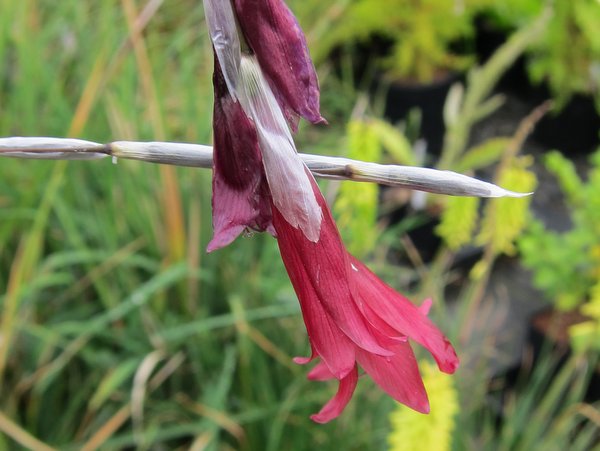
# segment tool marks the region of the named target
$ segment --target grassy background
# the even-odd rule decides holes
[[[49,162],[2,159],[0,163],[0,449],[241,449],[245,450],[384,449],[389,431],[388,416],[395,404],[364,377],[353,400],[339,420],[320,427],[307,418],[332,396],[336,386],[305,381],[306,369],[292,364],[291,357],[308,353],[308,343],[296,299],[272,238],[260,235],[240,238],[232,246],[209,255],[203,252],[211,236],[210,171],[156,166],[129,161]],[[116,140],[166,140],[210,143],[212,99],[212,57],[200,0],[60,0],[0,0],[0,136],[69,136],[105,142]],[[589,375],[585,362],[573,361],[554,379],[550,362],[543,363],[521,394],[510,397],[505,421],[500,427],[498,405],[486,403],[489,380],[485,362],[477,361],[454,377],[460,401],[453,439],[452,449],[530,449],[532,444],[586,449],[598,430],[593,422],[582,422],[598,412],[581,403]],[[303,127],[298,137],[301,149],[328,152],[344,148],[345,125],[356,101],[356,93],[320,64],[323,112],[333,125],[326,128]],[[344,1],[295,0],[290,3],[304,25],[311,47],[316,46]],[[420,444],[418,431],[431,429],[432,417],[421,416],[405,424],[407,450]],[[385,235],[369,261],[382,271],[387,246],[400,247],[398,236]],[[385,269],[385,280],[401,289],[410,278],[388,265]],[[448,324],[449,318],[435,318],[456,339],[462,324]],[[444,306],[440,295],[433,313]]]
[[[392,405],[377,390],[360,389],[356,400],[341,420],[318,428],[307,418],[331,396],[335,386],[305,382],[305,369],[292,364],[291,358],[309,351],[296,299],[283,269],[274,240],[259,235],[238,240],[232,247],[208,255],[203,252],[210,237],[210,171],[169,168],[131,162],[40,162],[4,159],[0,163],[0,407],[0,425],[10,436],[0,433],[0,449],[18,449],[21,445],[65,449],[176,448],[297,449],[342,447],[357,450],[384,440],[386,423],[383,413]],[[100,1],[0,0],[0,136],[73,136],[104,142],[120,139],[210,142],[212,99],[212,57],[199,0],[142,1]],[[337,142],[335,134],[324,142]]]

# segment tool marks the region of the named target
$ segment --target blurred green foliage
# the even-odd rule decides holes
[[[585,316],[581,322],[570,327],[569,334],[573,349],[580,354],[592,350],[596,352],[600,351],[600,228],[600,200],[597,195],[600,190],[600,148],[590,158],[590,165],[586,182],[578,175],[572,162],[557,152],[549,153],[545,159],[546,168],[554,174],[564,195],[571,222],[571,228],[564,233],[548,230],[540,220],[532,220],[525,233],[519,241],[523,264],[533,271],[533,283],[544,292],[546,298],[557,310],[568,311],[576,310]]]
[[[343,181],[340,186],[333,209],[337,219],[337,224],[350,252],[359,258],[363,258],[374,249],[378,235],[377,221],[378,199],[378,188],[375,184],[359,183]],[[368,122],[358,119],[352,119],[348,124],[348,146],[347,158],[365,161],[380,161],[382,154],[381,145],[376,134]]]
[[[292,364],[291,357],[309,352],[299,307],[272,238],[260,235],[238,239],[232,246],[209,255],[203,252],[211,236],[209,171],[167,168],[127,161],[113,165],[106,161],[58,163],[2,159],[0,169],[0,449],[265,449],[383,449],[387,443],[389,415],[395,404],[366,378],[362,378],[353,401],[337,421],[319,427],[308,419],[334,393],[336,386],[305,381],[306,369]],[[212,101],[212,54],[199,1],[71,0],[0,0],[0,135],[75,136],[104,142],[121,139],[210,142]],[[454,449],[477,449],[535,443],[537,439],[561,443],[583,430],[576,442],[586,446],[595,431],[581,416],[566,416],[582,399],[581,393],[568,391],[564,377],[556,390],[545,390],[552,382],[544,379],[514,400],[512,419],[499,436],[493,410],[486,401],[489,373],[465,369],[452,380],[461,401],[451,442]],[[371,118],[325,129],[303,128],[299,136],[300,148],[331,151],[346,146],[348,156],[377,160],[382,156],[407,165],[416,163],[408,141],[393,125]],[[367,185],[359,197],[351,184],[341,189],[340,216],[356,252],[372,255],[377,270],[387,268],[391,285],[404,289],[412,271],[389,264],[376,221],[376,191]],[[448,115],[455,127],[450,135],[454,153],[446,159],[447,167],[471,171],[498,160],[506,153],[507,137],[470,151],[465,144],[470,126],[497,103],[485,103],[495,79],[484,70],[486,83],[476,85],[475,93],[460,98]],[[290,1],[318,54],[319,40],[329,34],[331,22],[339,20],[351,1],[318,2]],[[342,122],[349,117],[357,95],[345,80],[322,76],[324,110]],[[444,314],[444,296],[439,292],[433,314],[455,342],[468,321]],[[475,232],[455,217],[450,230],[461,244]],[[498,64],[505,68],[519,52],[526,34]],[[446,266],[439,278],[434,267],[428,275],[440,285],[448,281]],[[441,41],[451,35],[448,16],[441,19]],[[430,28],[416,44],[426,50],[429,37],[440,39]],[[433,407],[453,390],[430,393]],[[433,284],[424,283],[416,289],[429,292]],[[460,311],[472,300],[462,298]],[[451,416],[447,405],[441,422]],[[418,417],[423,428],[429,417]]]
[[[344,8],[337,18],[336,24],[321,40],[319,56],[334,48],[378,37],[391,41],[391,48],[380,60],[380,67],[391,79],[399,79],[410,82],[429,82],[446,75],[448,71],[465,70],[473,61],[469,46],[466,42],[474,36],[474,17],[492,0],[465,0],[458,2],[441,0],[354,0],[344,3]],[[454,51],[453,46],[460,42],[466,50],[464,53]]]
[[[436,229],[436,233],[442,238],[450,250],[457,251],[466,245],[471,243],[477,226],[477,222],[479,217],[478,210],[480,203],[478,198],[470,197],[451,197],[446,201],[444,211],[440,219],[440,223]]]
[[[499,26],[511,30],[518,29],[538,15],[545,5],[552,9],[552,18],[545,30],[543,38],[531,45],[526,60],[531,79],[536,82],[546,82],[557,102],[557,109],[562,106],[576,93],[591,95],[595,98],[598,111],[600,111],[600,37],[597,26],[600,22],[600,3],[594,0],[547,1],[542,0],[510,0],[506,1],[498,1],[489,12]]]
[[[531,201],[530,196],[519,199],[503,198],[495,199],[488,203],[484,212],[480,232],[476,239],[479,244],[489,246],[498,254],[502,253],[514,256],[516,250],[513,245],[514,240],[520,235],[527,222],[529,205]],[[518,157],[513,159],[500,170],[497,179],[498,184],[511,190],[524,193],[532,193],[537,185],[536,175],[529,169],[532,163],[532,157]]]
[[[308,418],[334,393],[334,385],[306,382],[306,369],[292,364],[291,357],[308,353],[307,339],[296,298],[279,257],[275,241],[266,236],[239,239],[233,246],[206,256],[204,249],[212,234],[210,208],[211,176],[209,171],[167,168],[127,161],[112,165],[109,161],[60,163],[2,159],[0,171],[0,449],[43,448],[44,444],[60,449],[260,449],[325,449],[335,447],[359,449],[385,442],[385,418],[392,404],[368,382],[360,385],[356,400],[338,422],[319,428]],[[164,140],[210,143],[212,103],[212,55],[200,1],[148,2],[151,7],[142,12],[143,3],[129,0],[86,1],[0,0],[0,135],[75,136],[106,142],[117,139]],[[332,134],[322,141],[333,148],[340,138]],[[368,406],[369,416],[361,415],[358,406]],[[311,135],[302,139],[313,142],[321,141]]]
[[[590,295],[589,300],[580,306],[580,311],[586,318],[581,322],[570,326],[569,331],[569,335],[572,348],[577,353],[586,355],[597,355],[600,351],[600,275],[590,291]]]
[[[488,399],[497,409],[473,410],[466,416],[464,411],[469,411],[470,402],[468,396],[462,407],[457,429],[476,422],[481,434],[476,437],[460,434],[455,440],[453,450],[521,450],[542,449],[584,451],[598,448],[598,424],[589,419],[597,413],[597,408],[583,402],[589,384],[591,373],[588,360],[578,356],[559,362],[548,353],[544,353],[531,368],[524,367],[514,385],[508,387],[497,381],[489,388]],[[467,424],[461,423],[467,418]]]
[[[572,162],[557,152],[549,153],[545,159],[546,166],[555,176],[564,194],[572,223],[572,229],[562,233],[547,230],[540,220],[532,219],[519,243],[524,265],[533,270],[533,281],[560,310],[571,310],[584,303],[590,298],[591,291],[600,276],[600,199],[598,195],[600,188],[600,151],[593,155],[587,182],[583,181],[577,174]]]
[[[598,27],[600,23],[600,2],[593,0],[572,0],[567,2],[553,1],[553,18],[550,22],[543,39],[533,46],[530,54],[529,72],[534,81],[546,81],[558,103],[559,108],[575,93],[591,94],[595,97],[598,111],[600,111],[600,36],[598,32]]]
[[[549,153],[545,160],[546,168],[554,174],[564,194],[572,225],[569,230],[561,233],[546,229],[540,220],[532,220],[519,242],[523,263],[533,271],[533,280],[536,286],[543,291],[547,298],[559,310],[568,311],[577,309],[588,318],[584,321],[571,327],[569,331],[573,346],[579,353],[592,349],[600,351],[600,200],[598,196],[600,189],[600,149],[590,157],[591,166],[585,182],[578,175],[572,162],[557,152]]]

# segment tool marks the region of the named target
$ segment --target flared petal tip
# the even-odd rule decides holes
[[[415,411],[421,414],[428,415],[430,412],[430,405],[427,392],[423,389],[424,390],[415,391],[406,398],[400,399],[396,397],[393,397],[396,401],[402,405]]]
[[[320,424],[324,424],[329,422],[337,417],[330,414],[324,414],[318,413],[310,416],[310,419],[315,422]]]
[[[446,339],[444,339],[444,343],[446,347],[445,351],[442,354],[438,353],[434,354],[434,357],[440,370],[441,371],[447,374],[453,374],[458,368],[460,363],[455,351],[450,342]]]
[[[324,381],[334,379],[341,380],[345,378],[349,373],[355,369],[355,365],[354,361],[349,365],[330,368],[326,362],[322,361],[314,367],[307,375],[307,379],[314,381]]]
[[[225,247],[233,242],[241,233],[244,230],[245,226],[241,225],[232,225],[232,226],[223,228],[219,230],[215,230],[214,234],[212,239],[207,246],[207,252],[210,253],[221,248]]]
[[[430,414],[430,405],[428,396],[427,392],[423,389],[422,391],[416,391],[411,395],[407,398],[402,399],[394,398],[397,402],[419,413],[426,415]]]
[[[430,412],[430,406],[429,402],[426,398],[425,401],[410,407],[414,410],[422,414],[428,415]]]
[[[322,116],[320,114],[316,114],[318,115],[308,117],[304,116],[314,125],[329,125],[328,121]]]
[[[356,387],[358,379],[358,372],[356,366],[347,376],[340,380],[337,393],[328,401],[318,413],[310,416],[311,420],[321,424],[326,423],[334,419],[340,415],[350,400]]]
[[[459,367],[460,365],[458,359],[450,361],[447,362],[442,366],[440,368],[441,371],[447,374],[454,374]]]
[[[313,360],[314,357],[311,356],[307,357],[297,356],[292,359],[293,362],[299,365],[305,365],[309,363]]]
[[[422,303],[421,306],[418,307],[419,312],[425,316],[427,316],[428,315],[432,306],[433,302],[431,298],[427,298],[429,299],[425,299]]]

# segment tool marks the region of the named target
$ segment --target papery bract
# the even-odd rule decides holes
[[[237,86],[239,75],[239,68],[241,57],[241,47],[240,38],[237,31],[236,18],[229,0],[203,0],[204,9],[206,20],[214,51],[216,55],[222,75],[230,95],[235,100],[237,100]]]
[[[272,91],[266,81],[254,56],[243,56],[241,60],[238,92],[241,105],[245,112],[255,125],[262,155],[263,163],[273,202],[291,225],[299,228],[310,241],[318,241],[322,214],[309,180],[313,176],[305,170],[305,165],[298,155],[292,136]]]

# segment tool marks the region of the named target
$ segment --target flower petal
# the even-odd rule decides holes
[[[309,363],[315,359],[319,356],[314,346],[311,341],[310,345],[311,347],[311,355],[307,357],[299,356],[295,357],[292,359],[294,363],[301,365],[305,365]]]
[[[306,377],[310,380],[317,381],[324,381],[334,379],[335,375],[332,373],[324,362],[319,362],[313,369],[312,368]],[[356,366],[353,363],[351,370]]]
[[[356,387],[358,379],[358,374],[356,366],[346,377],[340,380],[338,390],[336,394],[318,413],[311,416],[312,420],[318,423],[325,423],[330,421],[340,415],[350,400]]]
[[[452,373],[456,370],[459,364],[458,358],[450,342],[422,311],[403,296],[384,283],[363,264],[352,256],[352,263],[358,270],[358,275],[360,282],[356,285],[359,291],[360,298],[387,323],[399,332],[414,340],[429,350],[435,359],[441,371]],[[428,310],[426,302],[423,310]]]
[[[396,400],[421,413],[429,413],[429,404],[426,391],[419,371],[417,362],[409,343],[400,343],[393,347],[394,355],[391,357],[381,357],[357,348],[356,354],[358,363],[383,390]]]
[[[283,228],[276,226],[283,262],[299,299],[304,321],[311,345],[333,374],[339,379],[345,376],[355,366],[355,358],[354,345],[336,324],[323,307],[310,277],[299,256],[296,252],[287,252],[285,240],[280,234]],[[279,216],[280,220],[287,224],[284,219]],[[288,224],[287,228],[293,229]],[[277,211],[275,206],[272,210]]]
[[[313,355],[306,357],[298,356],[293,358],[292,361],[297,364],[300,365],[305,365],[309,363],[317,357],[317,356],[313,354]]]
[[[418,308],[421,313],[426,316],[428,315],[432,306],[432,299],[428,298],[429,299],[425,299],[421,305]]]
[[[354,297],[361,311],[364,315],[370,325],[387,337],[390,338],[391,342],[396,341],[406,342],[409,338],[407,336],[401,333],[396,329],[389,325],[368,303],[364,303],[361,298],[359,293],[356,292]]]
[[[354,301],[352,292],[357,289],[354,285],[347,252],[344,247],[328,207],[314,180],[311,176],[314,192],[324,214],[319,241],[315,242],[308,241],[300,231],[289,224],[274,205],[273,210],[273,223],[278,239],[281,256],[301,303],[324,307],[314,317],[318,320],[332,319],[336,326],[357,345],[368,351],[383,355],[392,355],[381,345],[386,345],[386,338],[368,323]]]
[[[246,116],[239,103],[234,100],[229,93],[219,64],[216,60],[213,78],[215,97],[213,120],[214,148],[213,165],[213,192],[212,199],[214,236],[208,246],[209,252],[229,244],[248,226],[256,230],[271,230],[271,207],[270,198],[264,175],[257,135],[253,124]]]
[[[234,4],[240,26],[246,40],[256,56],[268,79],[271,87],[280,102],[282,110],[290,117],[289,109],[313,123],[325,123],[319,112],[319,86],[315,70],[311,60],[303,32],[293,14],[282,0],[235,0]]]

